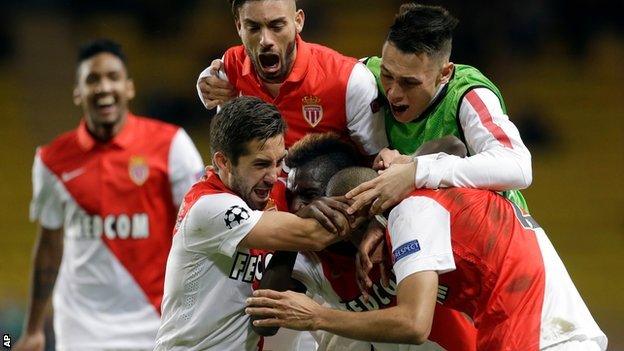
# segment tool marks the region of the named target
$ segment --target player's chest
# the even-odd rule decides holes
[[[139,151],[125,150],[118,150],[114,152],[93,152],[82,157],[80,161],[62,171],[60,175],[60,180],[72,199],[81,207],[91,213],[99,213],[113,211],[131,206],[136,206],[158,200],[165,192],[163,190],[169,188],[167,160],[160,157]]]

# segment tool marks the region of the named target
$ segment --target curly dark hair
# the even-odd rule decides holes
[[[241,6],[250,1],[260,1],[258,0],[228,0],[229,4],[230,3],[232,11],[232,13],[234,16],[234,18],[238,18],[239,10]],[[298,0],[294,0],[296,4],[298,1]]]
[[[359,154],[353,145],[340,139],[338,135],[334,133],[313,133],[307,135],[292,145],[285,160],[286,165],[291,168],[297,168],[312,161],[317,158],[324,156],[331,157],[335,164],[346,164],[342,168],[348,167],[350,165],[358,163]]]
[[[126,56],[124,53],[120,44],[110,39],[100,38],[88,42],[80,46],[77,57],[77,65],[88,59],[101,53],[109,53],[117,57],[126,65]]]

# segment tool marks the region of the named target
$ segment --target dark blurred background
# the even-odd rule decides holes
[[[611,341],[609,350],[624,350],[624,300],[621,296],[624,285],[622,255],[624,248],[624,94],[620,88],[624,77],[624,1],[598,1],[582,4],[565,0],[479,1],[423,1],[447,7],[460,21],[455,37],[452,61],[476,66],[500,87],[511,116],[533,156],[533,185],[524,192],[534,216],[547,231],[594,316]],[[129,70],[136,83],[137,97],[131,106],[136,113],[160,118],[184,126],[208,161],[208,124],[211,113],[203,109],[195,93],[196,75],[228,47],[239,43],[226,0],[119,0],[97,1],[69,0],[0,0],[0,194],[2,201],[0,217],[0,333],[9,332],[15,341],[20,333],[28,293],[31,249],[35,235],[35,226],[28,222],[28,205],[31,194],[30,171],[36,146],[46,143],[60,133],[76,126],[82,112],[71,103],[77,45],[95,37],[110,37],[122,43],[129,58]],[[324,44],[354,57],[379,55],[385,34],[401,1],[300,0],[307,17],[302,37],[308,41]]]

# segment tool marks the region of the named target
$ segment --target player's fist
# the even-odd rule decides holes
[[[211,65],[201,73],[197,83],[197,88],[201,101],[207,109],[212,109],[228,101],[237,96],[238,94],[234,88],[226,79],[224,72],[224,66],[222,60],[218,59],[212,61]]]
[[[13,350],[18,351],[43,351],[45,344],[45,335],[43,331],[38,332],[27,333],[22,336],[14,346]]]

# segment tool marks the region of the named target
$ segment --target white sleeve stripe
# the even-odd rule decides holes
[[[471,90],[465,97],[468,102],[472,107],[475,111],[479,117],[483,125],[501,144],[509,148],[513,148],[512,144],[510,139],[500,126],[496,125],[493,121],[492,115],[490,113],[488,109],[482,100],[475,91],[476,90]]]

